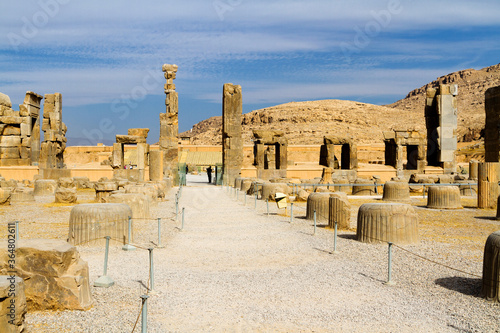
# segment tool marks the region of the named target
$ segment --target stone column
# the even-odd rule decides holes
[[[137,146],[137,167],[139,171],[139,178],[140,182],[145,181],[145,169],[147,165],[149,150],[149,144],[145,143],[138,143]]]
[[[159,181],[163,179],[163,151],[150,151],[149,154],[149,175],[150,181]]]
[[[456,165],[455,154],[457,147],[457,105],[458,85],[442,85],[437,88],[428,88],[427,95],[425,112],[427,133],[427,157],[429,165],[443,167],[445,173],[449,173],[456,172]]]
[[[42,96],[30,91],[27,91],[24,101],[22,105],[20,105],[20,112],[23,113],[25,112],[28,121],[27,124],[21,124],[21,135],[24,139],[24,137],[31,137],[31,165],[38,165],[39,161],[41,145],[40,126],[40,104],[43,97]]]
[[[42,129],[44,132],[44,140],[41,146],[39,163],[41,168],[51,169],[54,168],[61,169],[65,167],[63,155],[66,145],[66,138],[65,136],[67,129],[66,125],[62,121],[62,96],[59,92],[54,94],[46,94],[44,104]]]
[[[223,154],[223,180],[224,184],[233,184],[236,177],[240,176],[243,160],[243,145],[241,124],[242,108],[242,93],[241,86],[230,83],[223,84],[222,119],[223,125],[222,132]]]
[[[162,70],[167,81],[164,87],[166,98],[165,102],[166,108],[166,112],[160,114],[160,148],[163,152],[164,164],[164,175],[172,179],[175,186],[179,184],[178,163],[178,95],[175,89],[175,85],[173,81],[176,77],[176,73],[178,69],[177,65],[164,64]]]
[[[123,169],[124,167],[124,144],[120,143],[113,143],[112,161],[111,165],[113,169],[119,168],[117,169]]]
[[[489,208],[493,209],[497,208],[497,201],[499,192],[499,188],[498,183],[499,178],[498,174],[500,169],[500,162],[486,162],[484,163],[479,163],[478,168],[478,209],[484,209]]]
[[[499,130],[500,120],[500,86],[487,89],[485,95],[485,110],[486,114],[485,131],[485,162],[496,162],[500,161],[500,134]]]

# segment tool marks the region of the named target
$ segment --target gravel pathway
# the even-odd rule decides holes
[[[249,197],[246,206],[241,195],[238,200],[223,188],[205,185],[205,177],[189,175],[188,186],[183,189],[179,207],[185,207],[185,222],[182,231],[180,220],[170,219],[174,211],[174,189],[168,194],[168,201],[159,203],[152,215],[164,217],[163,227],[165,248],[154,250],[155,286],[148,303],[149,332],[500,332],[500,307],[478,298],[481,280],[419,259],[395,248],[394,255],[393,286],[384,285],[387,276],[387,245],[370,245],[355,241],[353,231],[339,232],[338,253],[332,254],[333,232],[320,224],[314,236],[311,222],[304,219],[305,212],[297,206],[293,223],[271,204],[271,215],[267,216],[265,202],[259,201],[255,210],[253,198]],[[94,309],[87,311],[37,312],[28,314],[27,320],[32,332],[130,332],[139,312],[140,298],[148,282],[148,252],[143,250],[125,252],[115,245],[111,250],[108,271],[117,284],[107,289],[91,287],[95,301]],[[448,244],[423,240],[420,244],[405,248],[455,267],[481,275],[482,262],[462,260],[462,256],[471,256],[470,251],[458,253]],[[103,250],[98,247],[78,247],[81,255],[89,263],[91,283],[102,273]],[[136,242],[145,247],[153,246],[156,241],[156,223],[145,223],[137,229]]]

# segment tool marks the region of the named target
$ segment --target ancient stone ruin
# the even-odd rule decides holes
[[[93,302],[89,285],[89,271],[87,262],[81,259],[77,249],[64,241],[52,239],[22,239],[16,250],[16,267],[17,275],[24,279],[26,298],[29,310],[87,310],[91,308]],[[0,274],[4,275],[9,271],[8,260],[7,241],[2,241],[0,249]]]
[[[357,151],[357,147],[352,138],[328,137],[325,136],[323,140],[323,144],[320,151],[320,165],[328,167],[332,169],[332,178],[347,178],[351,180],[357,179],[356,178],[358,166]],[[338,157],[338,156],[340,156],[340,163]]]
[[[119,203],[102,203],[97,204],[82,204],[74,206],[70,212],[69,225],[68,242],[73,245],[88,244],[104,244],[104,237],[109,236],[115,240],[124,244],[132,240],[128,240],[128,220],[132,215],[132,210],[128,205]]]
[[[115,178],[127,179],[127,180],[139,182],[145,181],[145,170],[148,163],[149,150],[150,146],[146,143],[149,129],[145,128],[133,128],[128,130],[128,135],[116,135],[116,143],[113,144],[113,149],[111,165],[114,171],[113,174]],[[137,157],[137,163],[134,169],[125,165],[125,153],[124,149],[125,145],[136,145],[137,147],[136,153]]]
[[[486,242],[484,250],[483,268],[482,281],[481,296],[486,298],[488,300],[495,302],[500,302],[500,262],[498,259],[500,256],[500,230],[489,235]]]
[[[164,64],[162,68],[165,78],[167,82],[164,87],[166,98],[165,102],[166,108],[166,113],[160,113],[160,149],[164,152],[163,156],[164,160],[164,175],[172,179],[175,186],[178,185],[179,181],[178,166],[178,95],[175,89],[175,85],[173,81],[176,77],[178,66],[174,65]]]
[[[423,173],[426,165],[425,146],[425,137],[420,132],[413,130],[394,130],[392,131],[384,132],[385,154],[385,165],[393,166],[397,171],[397,176],[404,176],[404,170],[410,170],[413,172]]]
[[[415,243],[419,241],[418,230],[418,216],[412,206],[408,204],[398,203],[370,203],[361,205],[358,212],[357,229],[357,239],[362,242],[369,243],[391,242],[399,244],[408,243]]]
[[[500,162],[500,86],[497,87],[489,88],[485,93],[485,110],[486,114],[485,129],[485,162]]]
[[[460,190],[457,186],[430,186],[428,191],[428,195],[427,208],[440,209],[461,209],[462,207],[461,203]]]
[[[257,169],[257,178],[267,180],[273,178],[286,178],[287,168],[287,152],[288,142],[282,131],[275,131],[253,130],[254,142],[254,164]]]
[[[445,173],[452,173],[456,172],[456,162],[455,155],[457,147],[457,105],[458,85],[449,85],[443,84],[436,88],[427,88],[426,99],[425,116],[427,132],[427,161],[429,166],[435,166],[442,167]]]
[[[223,97],[222,106],[223,110],[222,115],[222,121],[223,125],[222,132],[222,138],[223,180],[224,184],[232,184],[235,178],[241,174],[241,169],[243,161],[243,146],[241,122],[242,110],[242,95],[241,86],[230,83],[226,83],[223,87]]]
[[[67,140],[65,136],[67,131],[67,127],[62,120],[62,97],[60,93],[56,93],[54,94],[46,94],[44,104],[42,129],[44,132],[44,139],[41,145],[40,159],[39,164],[41,169],[64,169],[65,167],[63,154],[66,147]]]
[[[7,95],[0,93],[0,166],[21,166],[38,165],[40,153],[40,104],[42,96],[32,92],[28,91],[24,101],[20,106],[20,111],[13,111],[10,99]]]
[[[27,312],[27,308],[25,292],[24,280],[18,276],[4,275],[0,275],[0,332],[11,333],[19,333],[26,332],[25,320],[25,316]],[[17,291],[14,293],[11,291],[13,290]],[[14,308],[11,304],[15,304]]]

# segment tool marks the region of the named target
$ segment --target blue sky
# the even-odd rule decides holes
[[[98,142],[113,143],[115,134],[125,134],[130,127],[147,127],[151,129],[148,142],[157,142],[159,133],[159,114],[165,110],[164,101],[162,63],[173,63],[179,66],[176,82],[179,99],[179,131],[187,130],[198,121],[221,114],[222,84],[229,82],[242,85],[244,112],[285,102],[324,99],[347,99],[376,104],[388,104],[402,98],[410,91],[448,73],[467,68],[480,69],[500,62],[500,1],[486,1],[420,1],[398,0],[381,1],[351,0],[262,1],[258,0],[114,1],[41,0],[37,1],[1,1],[0,6],[0,91],[9,95],[16,110],[28,89],[41,94],[59,92],[63,94],[63,119],[68,126],[69,145],[86,145]]]

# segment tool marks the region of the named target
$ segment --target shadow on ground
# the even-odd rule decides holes
[[[447,289],[451,290],[470,296],[480,297],[481,287],[481,279],[477,278],[468,278],[455,276],[453,277],[449,277],[436,279],[435,283]]]

